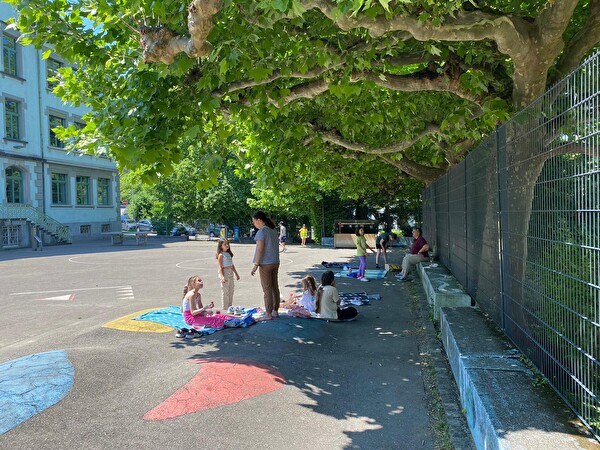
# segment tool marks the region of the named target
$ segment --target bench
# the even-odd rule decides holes
[[[134,234],[136,241],[136,245],[144,244],[144,246],[147,242],[147,240],[149,232],[143,232],[137,231],[139,232],[135,232]]]
[[[126,233],[122,231],[116,231],[114,232],[103,232],[102,235],[110,236],[111,240],[111,245],[122,245],[124,241],[124,238],[129,236],[134,237],[136,241],[136,245],[145,244],[147,243],[148,232],[140,232],[140,231],[133,233]]]
[[[123,232],[103,232],[100,234],[110,236],[112,245],[122,244],[123,242]]]
[[[429,304],[433,306],[433,317],[435,322],[439,321],[441,307],[471,307],[471,297],[466,293],[464,288],[456,279],[447,268],[440,264],[434,264],[432,265],[428,262],[422,262],[417,264],[417,269],[423,285]]]

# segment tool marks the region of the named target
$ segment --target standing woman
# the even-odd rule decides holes
[[[278,233],[275,229],[275,223],[262,211],[256,211],[252,217],[253,223],[258,230],[255,236],[256,246],[253,260],[254,266],[251,272],[252,277],[259,268],[260,280],[264,296],[265,314],[261,320],[270,320],[278,317],[278,312],[280,301],[280,292],[278,282],[278,272],[280,263],[279,254],[279,250]]]

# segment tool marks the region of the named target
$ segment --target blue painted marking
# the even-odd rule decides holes
[[[27,356],[0,364],[0,435],[15,427],[33,416],[63,399],[73,386],[74,374],[74,368],[68,359],[67,353],[63,351],[51,351]]]

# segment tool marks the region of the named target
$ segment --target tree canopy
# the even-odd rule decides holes
[[[188,152],[185,142],[196,142],[204,153],[200,158],[211,169],[205,176],[215,178],[224,156],[216,148],[234,153],[239,175],[249,177],[256,187],[278,187],[283,194],[296,196],[309,191],[359,198],[369,195],[388,202],[402,196],[404,179],[428,184],[459,162],[469,149],[498,124],[538,96],[550,84],[576,67],[600,43],[600,0],[389,1],[385,0],[263,0],[259,1],[195,0],[188,2],[168,0],[8,0],[19,9],[17,23],[25,42],[59,53],[78,69],[62,68],[54,92],[67,101],[91,107],[83,130],[70,129],[61,136],[74,137],[79,150],[110,153],[123,169],[136,168],[148,177],[169,174]]]

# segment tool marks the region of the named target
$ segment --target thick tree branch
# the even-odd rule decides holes
[[[596,46],[600,43],[600,0],[590,0],[588,16],[582,28],[573,37],[568,43],[557,65],[557,74],[559,78],[565,76],[573,70],[578,67],[585,55]]]
[[[279,70],[263,80],[253,81],[255,80],[243,80],[238,82],[232,83],[223,89],[213,92],[213,96],[221,97],[227,94],[253,87],[266,85],[283,78],[294,79],[309,79],[316,78],[331,70],[334,70],[347,64],[346,59],[353,57],[354,54],[359,54],[366,49],[371,47],[371,44],[359,43],[345,51],[348,53],[340,55],[340,62],[324,67],[316,67],[304,73],[300,72],[296,72],[289,74],[284,74]],[[331,53],[336,53],[332,48]]]
[[[297,72],[290,74],[283,74],[280,72],[276,72],[269,77],[263,80],[253,81],[255,80],[244,80],[234,83],[232,83],[223,89],[213,92],[213,95],[217,97],[221,97],[227,94],[242,90],[249,88],[266,85],[282,78],[307,79],[315,78],[325,73],[333,68],[337,68],[342,63],[327,68],[319,67],[315,68],[304,73]]]
[[[325,141],[356,152],[374,155],[381,155],[395,153],[401,153],[412,146],[419,140],[424,137],[439,132],[440,127],[436,125],[429,125],[427,128],[415,136],[407,140],[393,143],[388,145],[376,148],[371,148],[363,144],[358,144],[352,143],[346,140],[335,130],[331,130],[320,133],[323,140]]]
[[[327,17],[336,23],[343,30],[347,31],[357,28],[365,28],[372,37],[379,37],[388,32],[397,31],[408,32],[415,39],[421,41],[477,41],[487,39],[493,40],[497,42],[503,53],[510,55],[514,40],[519,40],[519,36],[526,26],[526,22],[518,18],[476,11],[459,13],[455,18],[449,16],[441,26],[435,26],[428,22],[423,23],[418,18],[399,16],[388,19],[383,15],[376,18],[343,16],[338,18],[334,13],[335,4],[327,0],[306,0],[302,2],[306,9],[318,9]]]
[[[350,80],[355,83],[363,79],[371,81],[383,88],[403,92],[417,92],[426,91],[449,92],[476,105],[478,110],[473,112],[474,117],[483,114],[483,98],[474,95],[462,88],[458,79],[451,79],[443,75],[439,75],[432,79],[428,77],[419,77],[414,75],[402,76],[387,74],[382,78],[380,74],[362,71],[352,74]],[[311,99],[323,93],[328,91],[330,83],[323,80],[316,80],[310,83],[298,85],[290,89],[290,94],[284,97],[268,100],[276,106],[286,105],[300,98]],[[281,74],[275,74],[267,79],[254,82],[247,80],[232,84],[224,90],[216,91],[213,95],[220,97],[231,92],[260,85],[264,85],[283,77]],[[309,78],[310,75],[318,76],[325,73],[327,69],[317,68],[305,74],[292,74],[285,77]],[[246,99],[243,104],[250,104]]]
[[[173,63],[177,54],[183,52],[193,58],[207,55],[212,51],[213,47],[206,39],[213,27],[212,18],[221,10],[222,0],[193,0],[188,7],[188,29],[191,37],[176,36],[169,30],[165,28],[145,28],[140,31],[144,62],[163,62],[167,64]]]
[[[379,148],[370,148],[365,145],[352,143],[344,139],[336,130],[332,130],[324,132],[318,132],[323,140],[351,151],[358,153],[374,155],[411,177],[423,182],[428,185],[445,173],[445,169],[436,167],[422,165],[407,158],[402,153],[420,139],[426,135],[434,133],[440,129],[436,125],[431,125],[410,140],[395,143]],[[402,159],[394,159],[387,156],[392,153],[402,155]],[[353,158],[352,154],[346,154],[345,157]],[[308,124],[314,129],[316,128],[313,124]]]
[[[354,73],[351,78],[352,82],[362,78],[371,81],[381,87],[396,91],[409,92],[431,91],[446,92],[450,92],[461,98],[469,101],[479,106],[480,111],[482,106],[482,98],[474,95],[464,89],[460,84],[458,78],[451,78],[445,75],[439,75],[434,78],[422,76],[401,76],[390,74],[379,74],[367,71]]]
[[[290,103],[301,98],[312,99],[329,90],[329,82],[322,80],[315,80],[313,82],[296,86],[291,89],[289,95],[277,99],[269,98],[269,102],[273,105],[279,107]],[[253,103],[251,99],[246,98],[239,101],[244,105],[249,105]]]
[[[410,177],[421,181],[427,185],[429,185],[443,175],[447,171],[444,169],[422,165],[404,157],[399,160],[393,159],[387,156],[379,155],[380,158],[391,166],[395,167],[406,174]]]
[[[459,163],[466,155],[470,149],[472,149],[475,144],[473,140],[469,139],[465,139],[454,146],[454,147],[447,144],[442,144],[441,147],[449,166],[451,167]],[[460,149],[460,151],[456,152],[451,151],[458,146]]]
[[[329,82],[322,80],[316,80],[314,82],[296,86],[292,88],[290,94],[277,100],[275,99],[270,99],[270,102],[276,106],[289,104],[290,103],[301,98],[308,99],[312,99],[329,90]]]
[[[390,56],[384,56],[384,60],[388,63],[395,66],[400,67],[408,65],[412,65],[425,64],[435,61],[441,60],[441,58],[432,55],[424,54],[416,54],[414,55]]]
[[[450,42],[491,40],[495,42],[500,52],[507,55],[512,59],[515,69],[513,77],[513,104],[520,109],[541,94],[545,89],[548,71],[563,48],[562,36],[579,0],[563,0],[549,1],[537,20],[533,23],[516,16],[494,14],[478,11],[460,13],[453,17],[449,17],[439,26],[435,26],[428,22],[423,23],[414,17],[393,17],[389,19],[383,16],[372,18],[363,16],[355,17],[343,16],[338,18],[334,13],[334,3],[329,0],[304,0],[303,5],[308,9],[317,9],[337,24],[343,30],[365,28],[373,38],[389,32],[406,32],[419,41],[446,41]]]

